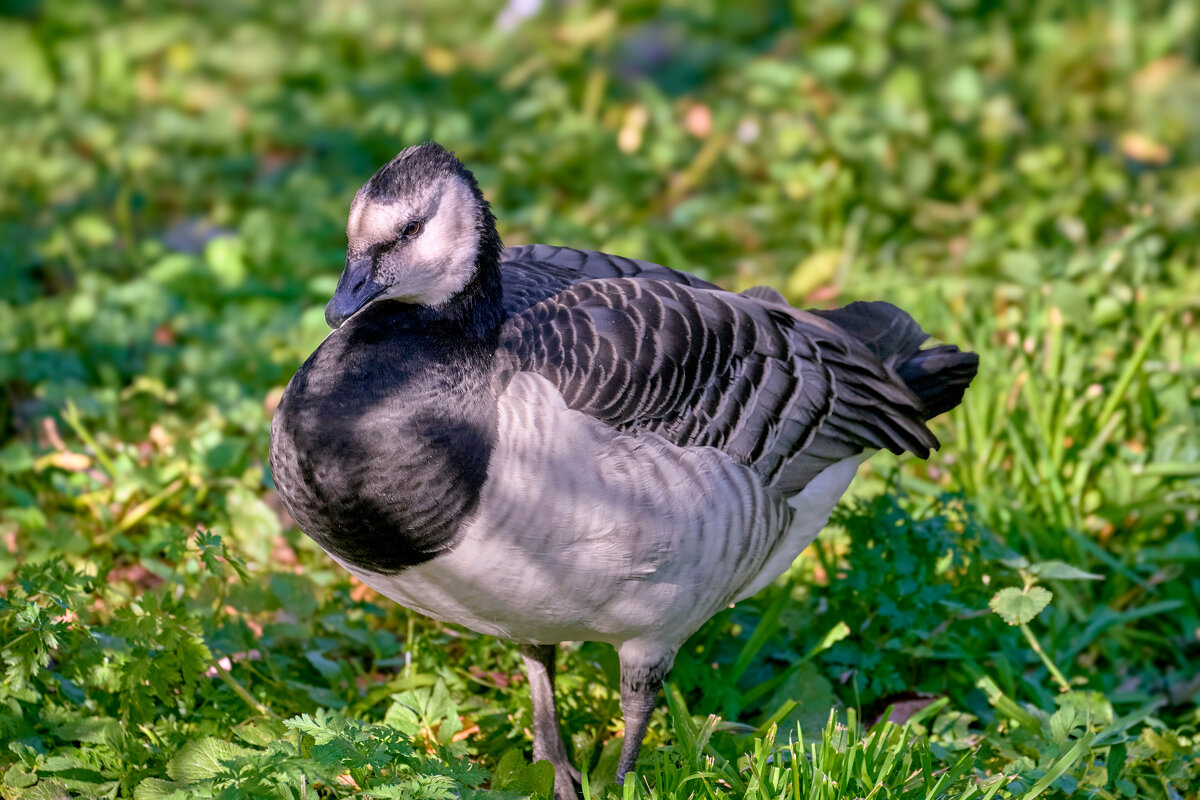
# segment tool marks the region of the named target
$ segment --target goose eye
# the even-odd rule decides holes
[[[408,223],[404,228],[401,234],[406,237],[410,237],[415,236],[421,232],[422,228],[422,222],[414,220]]]

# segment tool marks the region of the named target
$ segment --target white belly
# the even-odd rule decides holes
[[[794,561],[817,537],[826,524],[838,501],[848,488],[860,464],[872,455],[875,451],[868,451],[835,463],[820,473],[798,494],[788,499],[788,503],[794,512],[792,523],[786,534],[780,538],[779,542],[758,576],[748,583],[737,598],[738,602],[752,596],[764,588],[790,567]]]
[[[762,486],[756,474],[714,448],[680,448],[653,434],[619,435],[600,422],[567,408],[552,385],[534,374],[518,372],[499,401],[499,433],[477,515],[452,551],[392,576],[378,575],[343,564],[366,584],[406,607],[477,631],[519,641],[545,643],[573,640],[620,642],[646,637],[679,644],[728,602],[756,591],[783,571],[819,531],[854,472],[858,459],[826,480],[824,472],[795,499],[801,502],[794,525],[783,497]]]

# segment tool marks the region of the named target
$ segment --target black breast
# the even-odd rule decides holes
[[[301,529],[329,552],[344,561],[380,573],[392,573],[426,561],[453,547],[477,507],[496,433],[496,405],[491,373],[497,345],[494,336],[473,336],[443,320],[421,318],[410,306],[387,301],[371,304],[330,335],[292,378],[273,420],[270,462],[277,490]]]

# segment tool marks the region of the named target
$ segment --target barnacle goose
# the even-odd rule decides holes
[[[554,654],[558,641],[610,642],[619,652],[625,733],[617,780],[635,764],[658,691],[681,644],[718,610],[767,586],[816,537],[862,460],[880,448],[926,457],[938,443],[925,421],[958,405],[979,359],[949,344],[920,350],[927,336],[906,313],[884,302],[858,303],[833,311],[798,311],[770,288],[733,293],[680,271],[602,253],[541,245],[503,248],[492,213],[472,175],[448,150],[431,142],[401,151],[359,190],[349,211],[347,262],[325,315],[333,330],[290,381],[273,421],[269,462],[282,500],[302,530],[359,580],[409,609],[519,643],[531,681],[535,757],[555,764],[557,796],[572,798],[579,774],[568,760],[554,709]]]

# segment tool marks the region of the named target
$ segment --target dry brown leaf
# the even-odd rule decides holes
[[[1157,59],[1149,63],[1133,76],[1131,84],[1137,94],[1157,94],[1164,88],[1167,83],[1184,69],[1186,62],[1182,56],[1174,55]]]
[[[91,459],[86,454],[69,452],[56,452],[48,454],[38,459],[35,463],[35,469],[39,471],[51,467],[73,472],[83,472],[91,467]]]
[[[136,563],[118,566],[109,571],[107,577],[109,582],[129,582],[144,590],[162,583],[162,579],[141,565]]]
[[[872,726],[882,721],[883,712],[890,706],[891,712],[887,719],[897,725],[903,725],[916,714],[940,698],[936,695],[913,692],[904,692],[878,702],[884,706],[871,723]]]
[[[1127,132],[1120,137],[1119,145],[1123,154],[1131,160],[1156,166],[1168,163],[1171,157],[1170,150],[1163,144],[1143,134],[1136,132]]]
[[[42,428],[47,441],[55,450],[64,451],[68,450],[57,428],[56,421],[51,417],[46,417],[42,419]]]
[[[284,387],[276,387],[267,393],[264,399],[263,404],[264,410],[268,418],[272,418],[282,398],[284,391]]]
[[[698,138],[706,138],[711,134],[713,126],[713,119],[711,109],[705,104],[695,104],[687,109],[684,121],[684,128],[692,135]]]
[[[371,602],[376,600],[380,597],[373,589],[360,581],[355,577],[351,575],[350,579],[352,586],[350,597],[357,602]]]

